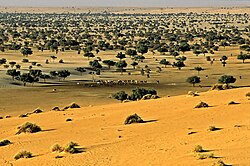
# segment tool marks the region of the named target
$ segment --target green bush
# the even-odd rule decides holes
[[[28,151],[22,151],[18,153],[14,156],[15,161],[16,160],[17,160],[21,158],[31,158],[32,157],[32,153]]]
[[[141,118],[141,117],[136,114],[134,114],[129,116],[128,116],[125,121],[124,123],[125,125],[135,123],[143,123],[144,122]]]
[[[132,93],[129,97],[130,100],[138,100],[142,99],[142,97],[148,94],[155,95],[157,95],[157,91],[152,89],[147,89],[136,87],[138,88],[133,89],[132,92]]]
[[[120,91],[112,95],[113,98],[121,101],[121,102],[127,99],[128,98],[128,94],[125,93],[125,91]]]
[[[19,130],[18,131],[16,134],[25,133],[33,133],[41,131],[41,128],[35,124],[29,123],[31,122],[27,122],[21,126],[18,127]]]
[[[59,144],[55,144],[51,147],[51,151],[54,152],[62,152],[64,150],[63,146],[62,148]]]
[[[78,144],[73,142],[68,143],[64,148],[64,151],[72,154],[74,153],[78,153],[79,152],[77,148],[74,146],[78,146]]]

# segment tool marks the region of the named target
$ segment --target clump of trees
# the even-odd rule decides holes
[[[148,95],[157,95],[157,91],[153,89],[147,89],[138,87],[134,89],[133,88],[131,95],[129,95],[124,91],[120,91],[112,95],[113,98],[121,101],[121,102],[125,100],[133,100],[131,101],[139,100],[143,98],[143,96]]]

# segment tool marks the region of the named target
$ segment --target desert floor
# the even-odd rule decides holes
[[[86,107],[64,111],[53,111],[37,114],[33,114],[25,118],[14,117],[0,120],[0,124],[1,128],[0,133],[1,139],[8,139],[13,143],[7,146],[1,147],[0,156],[0,165],[46,165],[50,166],[55,165],[142,165],[202,165],[206,166],[215,163],[220,160],[227,164],[233,165],[248,166],[250,162],[249,153],[250,146],[249,121],[250,117],[249,110],[249,101],[244,95],[250,91],[250,88],[239,88],[230,90],[218,91],[212,91],[200,93],[200,96],[194,97],[183,95],[152,100],[113,104],[100,106]],[[79,148],[83,148],[81,153],[74,154],[60,153],[52,153],[50,147],[56,143],[64,145],[71,141],[78,142]],[[35,123],[42,128],[42,132],[16,135],[17,127],[26,122],[30,122]],[[136,113],[148,123],[125,125],[123,123],[127,116]],[[30,159],[20,159],[16,161],[12,157],[21,150],[27,150],[33,153],[34,157]],[[206,151],[201,154],[214,154],[214,158],[204,159],[198,159],[198,153],[193,152],[196,145],[201,145]],[[194,109],[194,106],[201,101],[208,103],[210,107],[206,108]],[[220,129],[216,131],[208,131],[209,126],[215,126]],[[230,101],[234,101],[240,104],[231,105],[227,105]],[[69,118],[73,119],[70,123],[65,121]],[[61,158],[54,158],[59,155]]]

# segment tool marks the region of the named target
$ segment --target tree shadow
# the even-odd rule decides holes
[[[47,129],[45,130],[40,131],[42,132],[47,132],[57,130],[55,129]]]
[[[192,131],[187,134],[189,135],[196,134],[198,132],[194,132]]]
[[[75,148],[78,150],[74,153],[76,154],[86,152],[88,150],[85,148]]]
[[[142,123],[149,123],[159,121],[157,120],[148,120],[141,122]]]

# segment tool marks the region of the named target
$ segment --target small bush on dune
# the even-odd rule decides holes
[[[125,125],[135,123],[143,123],[144,122],[141,118],[141,117],[136,114],[134,114],[129,116],[128,116],[125,121],[124,123]]]
[[[41,131],[41,128],[35,124],[28,122],[26,122],[26,123],[19,127],[17,128],[19,129],[17,133],[15,134],[26,133],[33,133]]]
[[[51,147],[51,151],[54,152],[62,152],[64,150],[63,147],[62,148],[59,144],[55,144]]]
[[[214,131],[218,130],[218,128],[214,126],[209,126],[209,130],[208,128],[209,131]]]
[[[212,165],[213,166],[227,166],[227,164],[225,164],[222,160],[218,160],[217,162]]]
[[[198,155],[198,159],[202,159],[200,160],[210,158],[215,158],[214,154],[212,153],[207,154],[203,154],[199,153]]]
[[[58,144],[56,144],[51,147],[51,151],[54,152],[59,152],[59,153],[64,151],[65,152],[70,153],[72,154],[77,153],[80,151],[75,147],[80,145],[77,145],[79,144],[73,142],[69,142],[65,147],[63,147]]]
[[[75,153],[79,152],[77,148],[74,146],[78,146],[78,144],[73,142],[68,143],[64,148],[64,151],[72,154]]]
[[[201,145],[196,145],[194,149],[194,152],[204,152],[204,151]]]
[[[21,158],[31,158],[32,157],[32,153],[28,151],[22,151],[18,153],[14,156],[15,161],[16,160],[17,160]]]
[[[0,142],[0,146],[5,146],[10,144],[12,143],[8,140],[3,140],[1,141]]]
[[[246,97],[250,97],[250,93],[249,91],[246,95]]]
[[[198,105],[195,106],[195,108],[206,108],[210,106],[206,103],[201,101]]]

